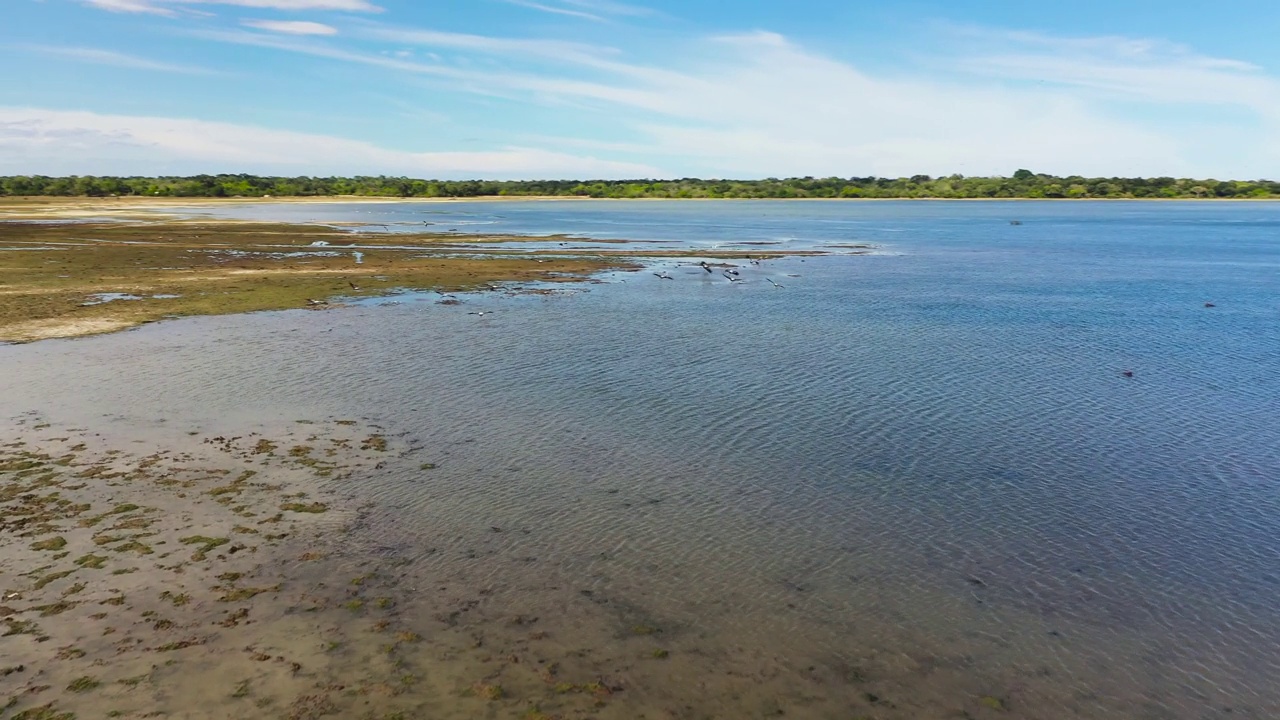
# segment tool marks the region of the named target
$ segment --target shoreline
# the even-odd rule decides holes
[[[570,711],[599,706],[622,685],[585,676],[544,681],[536,676],[499,681],[490,660],[449,613],[450,597],[416,591],[422,581],[407,571],[420,550],[384,534],[370,535],[376,504],[361,488],[389,467],[430,477],[439,448],[428,449],[367,419],[326,418],[246,424],[206,422],[163,430],[99,423],[73,424],[30,410],[16,417],[0,417],[0,543],[1,548],[0,631],[6,654],[0,665],[0,716],[20,718],[270,717],[316,720],[323,717],[382,718],[417,717],[426,701],[449,701],[453,716],[478,717],[495,709],[540,703]]]
[[[414,292],[437,292],[439,304],[463,304],[455,293],[486,292],[550,294],[566,284],[594,281],[601,272],[636,271],[652,260],[688,257],[729,260],[748,256],[771,257],[825,254],[814,250],[785,251],[757,248],[727,250],[655,249],[642,242],[591,239],[564,235],[533,236],[419,232],[363,232],[365,228],[387,227],[380,223],[345,222],[323,223],[196,217],[165,210],[257,203],[330,204],[355,201],[378,204],[401,202],[390,198],[219,199],[215,198],[0,198],[0,325],[0,344],[104,334],[180,317],[294,309],[331,310],[350,303]],[[412,202],[435,203],[455,200],[418,198]]]
[[[504,196],[436,197],[353,196],[190,197],[157,197],[135,196],[103,197],[73,196],[16,196],[0,197],[0,223],[7,221],[58,219],[73,219],[89,211],[105,212],[111,215],[132,216],[132,212],[142,210],[146,213],[139,217],[156,217],[155,209],[226,205],[305,204],[321,205],[355,203],[360,204],[514,202],[558,202],[581,201],[649,202],[766,201],[809,202],[1025,202],[1063,203],[1116,202],[1279,203],[1280,198],[1033,198],[849,197],[822,198],[816,197],[788,198],[666,198],[654,197],[632,198],[597,198],[586,196],[568,196],[508,195]]]
[[[444,295],[466,291],[547,292],[561,284],[585,281],[602,271],[639,268],[628,252],[563,250],[554,238],[402,234],[389,237],[329,226],[231,221],[169,221],[162,219],[140,223],[113,221],[80,222],[0,223],[0,338],[0,342],[23,342],[112,332],[170,318],[302,308],[327,311],[348,302],[414,291],[439,291],[442,303],[461,303]],[[547,250],[505,251],[504,242],[546,242]]]

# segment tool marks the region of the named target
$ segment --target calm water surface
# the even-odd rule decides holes
[[[602,672],[629,674],[632,690],[616,717],[791,717],[1260,718],[1280,716],[1280,229],[1280,204],[1076,203],[554,202],[246,206],[217,212],[259,219],[387,224],[387,231],[429,229],[630,239],[696,247],[820,248],[867,242],[876,252],[740,263],[741,284],[681,262],[659,261],[674,279],[622,272],[561,297],[476,296],[452,308],[415,294],[324,313],[302,311],[174,322],[114,336],[0,348],[4,404],[16,411],[38,408],[67,421],[111,416],[119,423],[187,422],[230,427],[241,418],[362,415],[410,437],[439,455],[437,475],[391,470],[360,488],[383,507],[369,540],[407,548],[422,579],[488,588],[496,617],[534,607],[574,631]],[[625,660],[617,633],[642,621],[663,630],[672,661],[656,671]],[[489,538],[491,525],[523,529]]]

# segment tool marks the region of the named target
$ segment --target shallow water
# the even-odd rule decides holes
[[[509,203],[244,207],[245,218],[396,223],[442,213],[439,225],[490,221],[484,232],[570,233],[707,247],[765,240],[799,248],[870,242],[877,255],[797,258],[740,265],[741,284],[686,263],[660,262],[674,280],[627,272],[552,298],[479,295],[451,308],[419,295],[325,312],[296,311],[171,322],[113,336],[0,348],[0,392],[13,412],[38,409],[60,422],[185,423],[215,430],[245,423],[329,415],[368,417],[417,444],[438,469],[390,466],[358,488],[378,507],[362,542],[406,554],[423,593],[423,612],[448,598],[475,597],[476,609],[456,622],[492,647],[516,647],[529,630],[506,619],[536,614],[583,677],[623,678],[625,688],[598,717],[858,717],[1194,718],[1280,716],[1280,397],[1280,205],[1175,203]]]

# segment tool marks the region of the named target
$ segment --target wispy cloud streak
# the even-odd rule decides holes
[[[93,48],[40,45],[28,45],[15,46],[22,50],[94,64],[134,69],[198,75],[212,75],[214,71],[199,67],[162,62],[113,51]]]
[[[332,26],[321,23],[309,21],[286,21],[247,19],[242,21],[242,25],[272,32],[290,35],[319,36],[332,36],[338,34],[338,30]]]

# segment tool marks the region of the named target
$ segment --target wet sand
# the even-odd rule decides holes
[[[331,489],[403,449],[363,423],[344,421],[304,423],[272,433],[250,432],[242,437],[211,437],[189,430],[190,441],[157,445],[154,438],[108,438],[87,429],[54,426],[28,414],[7,427],[0,466],[3,520],[0,524],[4,666],[0,697],[14,717],[319,717],[333,709],[348,717],[375,703],[370,697],[402,694],[417,681],[398,665],[404,650],[422,640],[399,624],[393,562],[361,564],[359,573],[341,553],[343,539],[360,521],[359,509]]]
[[[878,649],[859,662],[813,654],[811,631],[782,616],[746,616],[750,601],[703,608],[706,625],[693,627],[665,609],[667,594],[629,580],[594,588],[538,561],[549,538],[526,518],[496,525],[472,512],[431,529],[438,542],[458,541],[455,547],[425,545],[412,533],[386,531],[397,510],[373,502],[360,488],[384,472],[416,473],[427,483],[443,472],[440,453],[365,420],[329,419],[250,427],[234,436],[171,427],[108,423],[96,428],[68,427],[30,412],[6,422],[0,468],[3,663],[0,693],[11,718],[395,718],[583,718],[836,717],[844,707],[881,712],[854,717],[911,717],[916,701],[886,678],[920,662]],[[960,681],[955,700],[984,717],[1003,712],[1009,699],[992,694],[964,698]],[[767,644],[743,631],[744,623],[766,630]],[[806,588],[785,588],[795,612]],[[783,640],[778,622],[794,627],[796,638]],[[741,607],[726,627],[715,615]],[[626,492],[616,502],[631,508]]]

